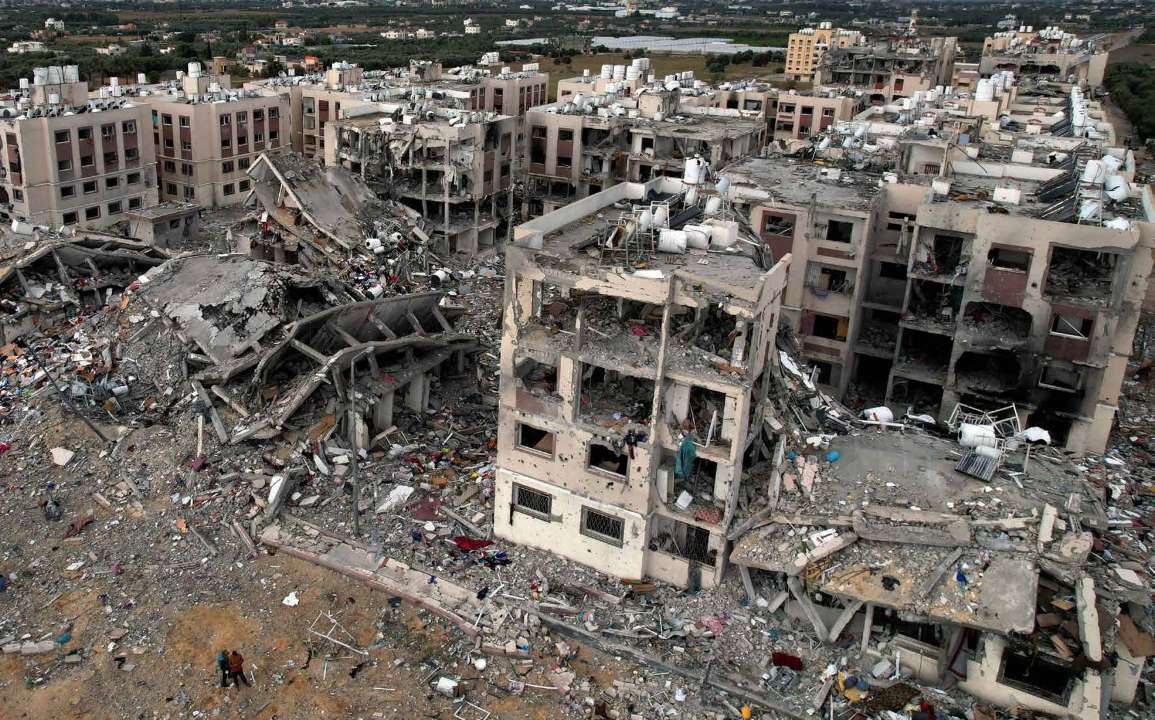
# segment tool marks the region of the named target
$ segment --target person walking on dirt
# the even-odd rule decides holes
[[[228,657],[228,663],[229,673],[238,689],[242,680],[246,686],[252,686],[244,672],[243,667],[244,660],[242,655],[234,649]]]
[[[224,688],[228,688],[229,672],[229,658],[228,651],[223,649],[219,651],[217,658],[217,665],[221,675],[220,687]]]

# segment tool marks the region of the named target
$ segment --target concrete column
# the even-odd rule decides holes
[[[407,407],[415,412],[424,412],[426,405],[426,390],[428,379],[427,374],[423,374],[414,378],[410,382],[407,387],[406,398],[406,403]]]
[[[389,428],[393,423],[393,411],[395,395],[394,391],[388,391],[378,399],[374,406],[374,427],[376,431],[380,432]]]

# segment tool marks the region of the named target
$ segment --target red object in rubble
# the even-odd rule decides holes
[[[453,538],[454,544],[465,552],[470,552],[488,547],[494,544],[492,541],[464,536],[458,536]]]

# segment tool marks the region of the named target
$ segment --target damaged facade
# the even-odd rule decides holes
[[[621,183],[518,227],[506,257],[507,279],[502,352],[494,532],[497,537],[553,551],[621,578],[650,577],[683,586],[714,586],[725,574],[726,531],[750,489],[743,485],[744,462],[766,448],[760,439],[768,389],[763,375],[775,360],[772,351],[789,257],[770,264],[741,244],[738,223],[713,215],[703,218],[697,183],[659,177],[646,183]],[[686,233],[702,250],[686,254]]]
[[[534,108],[526,114],[528,170],[525,189],[525,215],[533,218],[621,182],[646,182],[655,177],[681,177],[686,161],[700,156],[714,167],[760,152],[767,139],[767,123],[761,105],[758,113],[745,114],[742,110],[683,103],[679,89],[683,82],[692,87],[692,77],[657,81],[641,58],[630,68],[639,78],[619,83],[600,78],[587,84],[592,94],[577,90],[570,100]]]
[[[327,126],[326,164],[343,167],[365,179],[369,185],[413,208],[430,221],[432,242],[438,252],[471,254],[493,246],[507,237],[513,212],[513,173],[518,151],[518,118],[488,112],[446,109],[417,102],[381,103],[375,111],[335,121]]]
[[[1152,222],[1150,189],[1134,182],[1134,161],[1130,151],[1108,147],[1096,124],[1051,126],[1049,134],[1026,130],[1032,121],[1054,121],[1038,112],[1017,125],[1011,103],[998,130],[966,148],[927,135],[926,126],[889,135],[879,116],[869,115],[841,132],[823,164],[784,157],[751,159],[722,171],[751,207],[751,222],[775,255],[795,256],[783,309],[801,339],[804,355],[818,367],[818,382],[860,407],[883,403],[947,420],[958,403],[989,410],[1015,401],[1025,425],[1041,425],[1070,450],[1098,452],[1105,448],[1151,267]],[[977,122],[962,126],[934,125],[942,137],[970,130]],[[1082,101],[1078,88],[1071,90],[1071,104]]]

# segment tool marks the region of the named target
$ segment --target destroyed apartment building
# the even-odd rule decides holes
[[[103,307],[147,270],[159,265],[169,259],[166,252],[149,244],[95,232],[85,232],[73,237],[49,233],[32,236],[16,236],[27,241],[25,252],[18,253],[0,263],[0,345],[7,345],[42,328],[50,327],[68,318]]]
[[[526,112],[528,167],[523,211],[526,217],[536,217],[621,182],[646,182],[656,177],[681,177],[686,161],[699,157],[716,169],[733,160],[758,153],[766,142],[768,131],[765,117],[745,115],[741,110],[684,103],[679,92],[683,82],[693,87],[692,76],[657,81],[645,58],[639,58],[628,69],[629,79],[620,81],[598,79],[568,86],[573,93],[571,99],[537,107]]]
[[[929,38],[905,37],[866,44],[852,44],[829,48],[815,66],[813,81],[816,86],[846,87],[862,91],[869,104],[882,104],[892,102],[897,99],[914,97],[916,92],[924,92],[939,86],[951,86],[958,45],[955,37],[935,37]]]
[[[416,210],[429,221],[431,243],[435,251],[444,254],[473,254],[504,242],[512,228],[514,192],[513,175],[518,152],[518,118],[482,111],[448,109],[416,99],[385,102],[359,112],[347,111],[344,117],[327,124],[325,159],[327,165],[342,167],[364,179],[371,188]]]
[[[1045,78],[1096,88],[1102,86],[1108,59],[1108,34],[1081,38],[1056,26],[1050,26],[1037,30],[1032,26],[1023,25],[1018,28],[995,33],[984,40],[978,71],[984,78],[1008,69],[1021,77]]]
[[[253,212],[228,230],[237,251],[253,258],[298,265],[307,270],[338,273],[354,292],[363,299],[402,293],[411,289],[415,273],[427,274],[431,269],[427,225],[416,211],[396,201],[380,199],[360,177],[343,168],[319,165],[316,161],[294,152],[261,155],[249,171],[253,186],[244,204]]]
[[[620,183],[518,227],[506,255],[507,280],[502,352],[494,533],[499,538],[550,550],[618,577],[650,577],[682,586],[717,585],[725,573],[726,530],[751,489],[743,485],[744,463],[766,449],[760,435],[767,410],[765,368],[770,364],[789,256],[769,264],[737,222],[722,218],[722,198],[706,181],[702,160],[687,162],[687,180],[660,177],[645,183]]]
[[[776,258],[789,253],[794,259],[783,304],[784,320],[799,336],[804,357],[817,368],[817,382],[859,409],[883,404],[946,422],[959,403],[989,411],[1015,402],[1024,424],[1047,428],[1055,442],[1075,452],[1102,452],[1107,444],[1151,269],[1155,226],[1149,187],[1136,183],[1133,154],[1089,137],[1006,133],[1010,143],[980,142],[964,147],[939,137],[873,137],[866,119],[818,159],[784,156],[748,159],[721,171],[733,183],[732,192],[751,208],[751,222]]]
[[[326,155],[326,128],[328,124],[381,102],[394,102],[418,98],[446,109],[490,112],[520,118],[527,108],[546,103],[549,76],[532,63],[525,63],[518,72],[504,66],[499,72],[468,66],[444,70],[439,62],[424,60],[411,60],[408,66],[386,70],[367,71],[355,64],[341,61],[334,63],[323,73],[284,76],[250,81],[245,84],[246,89],[286,95],[289,100],[293,150],[322,161]]]

